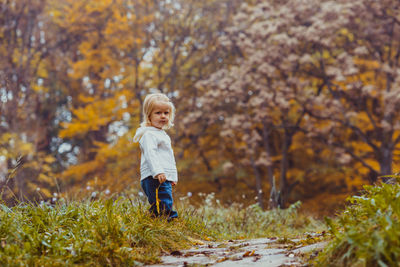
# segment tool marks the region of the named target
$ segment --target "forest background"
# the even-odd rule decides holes
[[[363,185],[377,182],[379,176],[399,171],[400,162],[400,67],[400,13],[398,1],[346,0],[333,1],[307,0],[302,1],[172,0],[98,0],[94,1],[56,0],[2,0],[0,8],[0,163],[1,198],[9,204],[27,200],[55,200],[64,197],[119,193],[124,190],[139,191],[140,149],[131,139],[141,120],[141,104],[146,93],[160,91],[170,96],[177,109],[175,126],[169,133],[173,142],[180,180],[176,190],[176,196],[191,196],[195,203],[203,194],[214,192],[223,203],[239,202],[249,204],[257,203],[263,208],[281,206],[300,200],[307,211],[321,213],[329,213]]]

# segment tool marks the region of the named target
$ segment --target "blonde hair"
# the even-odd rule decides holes
[[[174,122],[175,114],[175,108],[173,104],[170,100],[165,94],[159,93],[157,93],[147,94],[144,100],[143,107],[143,121],[140,126],[151,126],[150,117],[156,103],[160,103],[161,102],[166,104],[169,105],[170,109],[169,119],[168,124],[164,126],[164,129],[168,129],[175,125],[172,123]]]

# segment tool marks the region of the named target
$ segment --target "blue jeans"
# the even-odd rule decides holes
[[[149,211],[156,216],[167,215],[168,219],[177,218],[178,216],[177,212],[172,209],[173,204],[172,191],[172,186],[170,181],[166,181],[160,185],[158,179],[155,179],[151,176],[150,176],[141,181],[141,186],[146,195],[151,206]],[[156,199],[156,190],[158,187],[159,209],[160,213],[157,212]]]

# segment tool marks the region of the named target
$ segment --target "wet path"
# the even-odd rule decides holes
[[[162,263],[150,266],[156,267],[167,266],[216,266],[218,267],[231,266],[305,266],[301,259],[301,255],[315,251],[322,248],[327,242],[320,242],[309,245],[297,245],[299,240],[290,240],[284,243],[276,239],[262,238],[261,239],[243,240],[232,240],[225,242],[208,242],[206,243],[200,242],[189,250],[175,251],[168,255],[162,256]]]

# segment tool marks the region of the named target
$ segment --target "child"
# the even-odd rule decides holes
[[[175,107],[166,95],[159,93],[146,95],[143,105],[143,121],[140,128],[137,129],[133,142],[139,142],[141,150],[141,165],[140,169],[141,177],[141,185],[151,205],[150,211],[154,216],[167,215],[169,220],[179,217],[177,212],[172,209],[173,204],[172,191],[172,185],[176,184],[178,179],[176,165],[170,139],[164,130],[172,127],[175,113]]]

